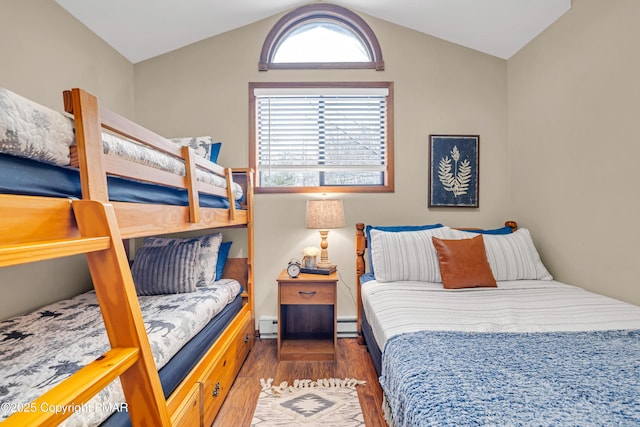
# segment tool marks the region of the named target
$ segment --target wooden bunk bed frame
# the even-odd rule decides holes
[[[211,425],[252,345],[255,336],[253,278],[253,214],[252,171],[248,169],[226,169],[193,155],[190,149],[177,147],[158,135],[112,112],[100,108],[95,97],[78,88],[64,93],[65,109],[75,116],[77,151],[76,159],[81,173],[82,200],[0,194],[0,267],[85,253],[111,347],[109,351],[40,397],[25,411],[15,413],[2,422],[1,426],[56,425],[71,414],[47,410],[52,407],[72,408],[86,402],[115,378],[120,377],[133,426],[182,426]],[[165,400],[145,329],[123,241],[130,238],[223,227],[244,227],[247,231],[247,258],[230,258],[225,268],[225,277],[237,278],[243,285],[243,307],[207,352],[170,396]],[[103,128],[183,159],[187,170],[185,178],[103,155],[101,133]],[[189,206],[112,202],[108,200],[106,174],[129,177],[186,189],[189,195]],[[207,169],[226,177],[228,190],[222,191],[194,179],[196,166]],[[230,198],[230,209],[199,207],[198,192],[212,193]],[[231,183],[234,177],[244,190],[243,209],[236,209]]]

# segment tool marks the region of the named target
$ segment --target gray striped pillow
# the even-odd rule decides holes
[[[378,282],[407,281],[442,282],[437,252],[430,237],[448,238],[448,227],[433,228],[435,229],[400,232],[387,232],[374,229],[370,229],[371,241],[371,256],[375,277]]]
[[[484,242],[488,260],[495,278],[498,281],[529,280],[552,280],[552,276],[545,267],[532,240],[529,230],[525,228],[521,228],[510,234],[500,235],[484,235]],[[469,238],[478,234],[457,230],[450,230],[453,238]]]
[[[196,239],[200,242],[200,249],[196,261],[196,286],[205,286],[216,280],[216,268],[219,249],[223,238],[221,233],[208,234],[210,235],[197,236],[190,239],[161,237],[146,237],[143,242],[143,247],[148,246],[164,246],[176,243],[178,244],[189,240]]]
[[[199,269],[197,261],[201,245],[199,239],[167,239],[163,242],[156,242],[147,244],[147,238],[141,249],[137,253],[131,270],[136,289],[138,295],[155,295],[194,292],[196,290],[197,276]]]

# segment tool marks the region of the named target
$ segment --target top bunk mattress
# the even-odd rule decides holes
[[[0,154],[0,193],[35,196],[74,198],[81,199],[82,195],[79,170],[69,166],[58,166],[37,161],[5,154]],[[111,201],[141,203],[159,203],[170,205],[187,206],[189,203],[187,190],[147,183],[121,177],[107,176],[109,197]],[[208,194],[199,194],[200,206],[210,208],[229,208],[228,199]],[[240,203],[236,202],[236,207],[241,208]]]
[[[73,120],[65,115],[34,102],[0,87],[0,152],[3,156],[2,171],[2,193],[65,197],[80,197],[79,186],[79,175],[71,172],[72,147],[75,143]],[[102,150],[105,155],[118,157],[142,165],[181,176],[186,174],[184,161],[131,140],[103,131],[102,136]],[[108,183],[117,187],[108,189],[112,201],[157,203],[183,205],[188,204],[186,190],[161,189],[162,186],[129,179],[109,177]],[[202,138],[180,138],[172,141],[178,146],[189,145],[198,156],[211,160],[212,139]],[[196,171],[196,180],[224,189],[228,186],[224,178],[198,167]],[[233,182],[234,199],[240,201],[243,197],[242,187]],[[205,207],[225,207],[225,203],[201,204]],[[52,166],[62,167],[58,172],[53,172]],[[15,158],[16,165],[12,167],[9,162]],[[208,199],[221,198],[202,194]],[[31,160],[37,163],[19,161],[25,159]],[[32,176],[41,173],[41,177]]]

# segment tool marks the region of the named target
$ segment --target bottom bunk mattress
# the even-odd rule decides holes
[[[640,425],[640,307],[554,281],[528,281],[498,282],[498,287],[446,290],[441,284],[421,282],[401,282],[379,283],[374,280],[362,285],[363,309],[367,321],[364,326],[368,346],[382,349],[380,380],[385,396],[385,412],[391,426],[455,425]]]
[[[36,196],[82,198],[82,194],[78,169],[67,166],[58,166],[24,158],[4,154],[0,154],[0,193]],[[157,203],[161,200],[162,204],[184,206],[188,205],[188,195],[186,190],[147,183],[109,175],[108,180],[109,199],[113,201],[141,203]],[[229,209],[228,199],[208,194],[201,193],[199,198],[201,207]],[[236,208],[241,208],[238,202]]]
[[[0,321],[0,336],[4,337],[0,343],[0,421],[16,411],[27,409],[30,402],[109,349],[108,342],[95,292],[91,291],[44,307],[29,314]],[[164,395],[168,396],[197,362],[242,306],[241,289],[239,282],[229,279],[221,279],[207,286],[198,287],[196,292],[168,295],[139,297],[140,304],[155,362],[160,374]],[[116,380],[65,421],[66,426],[98,426],[113,413],[126,407],[120,382]],[[124,409],[109,419],[106,425],[126,425],[129,419]]]

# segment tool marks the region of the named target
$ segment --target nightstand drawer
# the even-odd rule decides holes
[[[306,282],[304,283],[282,283],[280,286],[280,304],[334,304],[336,287],[334,283],[322,283]]]

